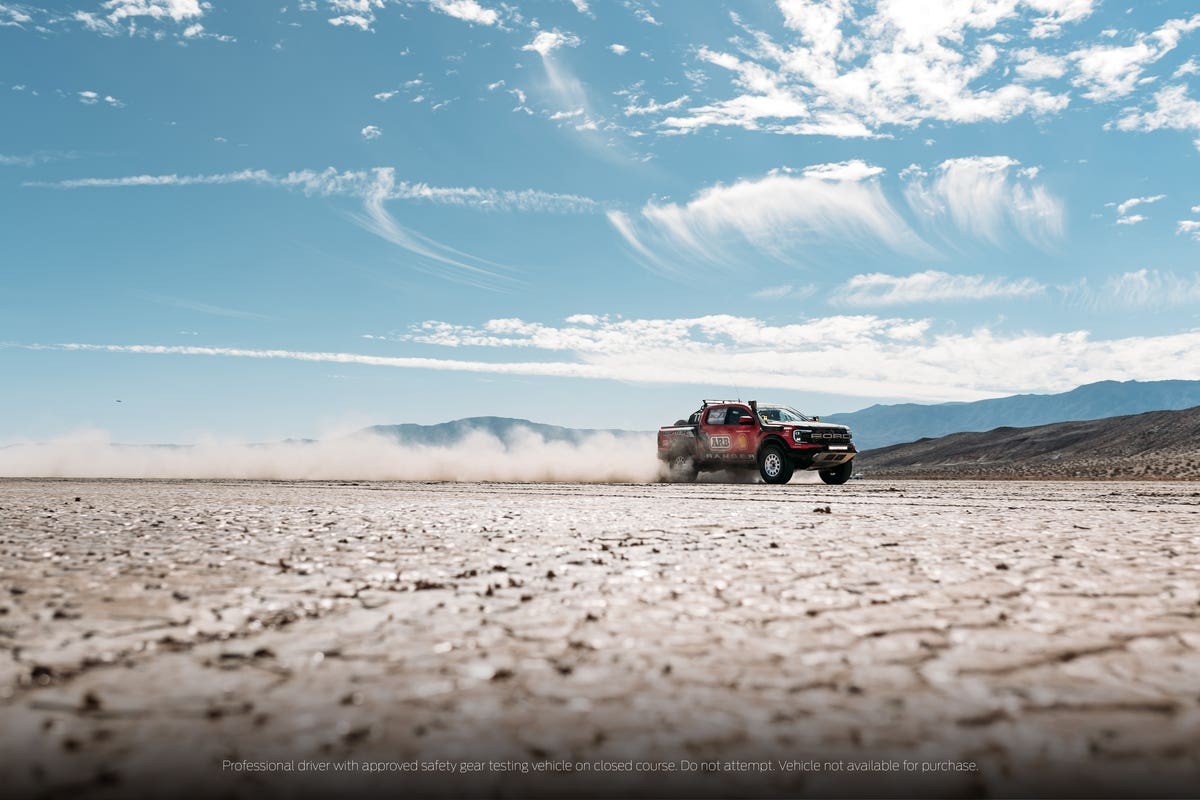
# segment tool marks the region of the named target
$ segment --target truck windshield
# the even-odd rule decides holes
[[[789,407],[779,406],[758,406],[758,412],[764,421],[771,422],[790,423],[812,421],[810,418]]]

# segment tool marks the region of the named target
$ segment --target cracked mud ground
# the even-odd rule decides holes
[[[3,481],[0,485],[0,779],[7,796],[215,793],[238,797],[314,795],[334,788],[365,793],[556,794],[710,794],[1195,795],[1200,788],[1200,492],[1196,484],[858,481],[838,488],[821,485],[563,485],[86,481]],[[222,770],[223,761],[406,762],[688,761],[891,760],[976,762],[976,771],[892,774],[791,768],[744,772],[476,773],[257,773]]]

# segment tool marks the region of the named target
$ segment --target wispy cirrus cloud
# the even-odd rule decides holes
[[[855,275],[831,295],[831,301],[836,305],[877,307],[910,304],[1021,298],[1039,295],[1045,292],[1046,286],[1030,278],[1013,279],[978,275],[955,275],[933,269],[904,276],[875,273]]]
[[[1096,310],[1127,309],[1158,309],[1183,306],[1193,306],[1200,303],[1200,272],[1182,275],[1171,271],[1144,268],[1108,277],[1098,283],[1091,283],[1086,278],[1070,286],[1060,287],[1066,303]]]
[[[883,169],[858,160],[814,165],[798,171],[778,169],[761,178],[740,180],[729,185],[717,184],[702,190],[685,204],[647,202],[636,217],[621,211],[609,211],[610,223],[641,258],[653,267],[669,273],[697,259],[709,262],[734,263],[743,260],[734,251],[748,245],[781,261],[802,261],[814,257],[818,245],[839,244],[844,246],[886,249],[914,254],[932,254],[930,248],[916,235],[889,202],[878,181]]]
[[[320,171],[302,170],[279,175],[257,168],[228,173],[189,175],[173,174],[74,179],[52,182],[27,181],[23,186],[69,190],[144,187],[176,187],[251,184],[298,191],[310,196],[348,196],[362,201],[362,212],[349,215],[354,222],[370,232],[431,262],[437,275],[484,288],[495,289],[510,285],[512,280],[499,265],[464,253],[423,235],[403,225],[388,211],[386,204],[392,201],[424,202],[498,211],[560,213],[580,213],[598,210],[598,204],[592,199],[574,195],[549,193],[531,189],[515,191],[473,187],[441,187],[397,179],[394,168],[384,167],[369,170],[341,171],[331,168]]]
[[[274,173],[261,169],[249,169],[226,173],[183,175],[173,173],[154,175],[148,174],[110,178],[85,178],[56,181],[25,181],[24,186],[65,190],[134,187],[157,187],[244,184],[256,184],[297,190],[309,195],[329,196],[334,195],[363,196],[379,185],[381,174],[387,187],[385,200],[423,201],[445,205],[454,205],[489,210],[558,213],[583,213],[599,211],[598,201],[579,195],[546,192],[533,189],[511,190],[477,187],[446,187],[396,179],[393,167],[383,167],[366,170],[340,170],[330,167],[323,170],[299,170],[286,173]]]
[[[911,208],[930,223],[948,220],[960,231],[999,245],[1006,231],[1012,228],[1031,243],[1045,247],[1059,240],[1063,236],[1065,209],[1062,201],[1036,180],[1039,171],[1036,167],[1020,168],[1020,162],[1006,156],[978,156],[945,160],[930,172],[913,164],[900,174],[907,182],[905,196]]]
[[[872,315],[826,317],[776,325],[756,318],[721,315],[675,319],[627,319],[587,314],[550,324],[514,319],[494,319],[477,326],[429,321],[387,338],[392,343],[442,347],[458,352],[478,349],[510,353],[509,359],[459,357],[439,358],[356,353],[175,345],[73,343],[23,346],[32,349],[140,355],[227,357],[510,375],[521,375],[719,387],[731,385],[811,391],[811,374],[821,374],[824,391],[855,396],[899,396],[922,401],[971,400],[1026,391],[1060,391],[1098,380],[1200,379],[1200,363],[1190,356],[1200,347],[1200,331],[1097,340],[1087,331],[1004,334],[980,327],[968,333],[936,329],[929,319],[883,318]]]

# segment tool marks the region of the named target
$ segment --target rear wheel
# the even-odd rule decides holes
[[[819,475],[823,482],[832,485],[838,485],[846,483],[849,479],[853,471],[853,459],[833,468],[819,471]]]
[[[685,453],[675,453],[668,459],[668,479],[672,482],[693,482],[697,479],[698,471],[693,458]]]
[[[771,484],[786,484],[793,476],[794,467],[780,446],[775,444],[769,444],[760,451],[758,458],[760,474],[764,482]]]

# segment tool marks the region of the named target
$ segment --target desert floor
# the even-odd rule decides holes
[[[6,796],[210,794],[239,797],[314,796],[333,789],[362,794],[575,795],[1196,795],[1200,776],[1200,484],[853,481],[845,486],[480,484],[0,480],[0,783]]]

